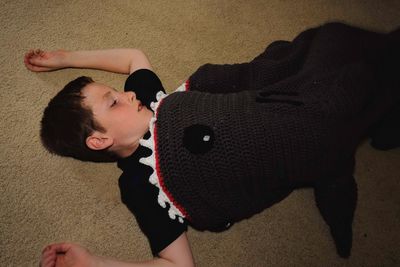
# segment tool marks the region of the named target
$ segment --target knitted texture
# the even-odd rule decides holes
[[[389,86],[382,86],[385,76],[377,72],[382,63],[380,59],[387,42],[387,35],[374,33],[336,23],[305,31],[291,42],[280,41],[271,44],[266,51],[249,63],[226,65],[204,65],[189,78],[189,91],[174,93],[166,97],[157,105],[155,127],[152,138],[155,142],[157,173],[171,204],[180,210],[196,229],[217,231],[224,230],[232,223],[249,217],[281,200],[297,187],[312,186],[318,191],[317,204],[330,227],[341,256],[348,256],[351,245],[351,226],[356,200],[356,186],[352,179],[356,147],[369,128],[399,99],[399,90]],[[198,147],[199,140],[192,140],[197,145],[194,150],[187,146],[188,140],[199,136],[185,136],[193,126],[213,134],[204,136],[204,145],[212,138],[212,145],[203,150]],[[346,207],[340,200],[335,207],[335,198],[340,198],[340,192],[346,192],[351,203]],[[341,227],[342,221],[333,220],[329,210],[337,211],[333,217],[340,217],[342,210],[346,217],[346,227]],[[329,192],[329,197],[324,197],[323,191]],[[344,187],[338,191],[331,189]]]
[[[225,95],[215,94],[206,94],[197,92],[175,93],[165,98],[159,108],[156,125],[157,133],[157,151],[161,175],[168,190],[177,202],[184,206],[191,218],[191,222],[197,229],[221,230],[229,223],[246,218],[278,201],[291,192],[291,185],[298,182],[304,182],[315,177],[321,171],[311,166],[321,166],[326,163],[323,153],[314,153],[316,148],[321,146],[324,139],[322,132],[313,130],[325,128],[322,115],[314,119],[289,115],[307,113],[312,116],[305,105],[284,104],[273,112],[275,104],[266,103],[255,104],[257,91],[247,91],[241,93]],[[196,124],[209,126],[214,131],[215,139],[212,149],[202,154],[193,154],[182,145],[185,129]],[[282,143],[282,136],[286,136],[291,133]]]

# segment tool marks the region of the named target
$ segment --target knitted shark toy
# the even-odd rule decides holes
[[[205,65],[192,75],[188,81],[175,92],[169,95],[158,93],[156,102],[151,105],[155,115],[150,123],[151,138],[140,142],[154,152],[150,157],[141,159],[141,163],[151,166],[155,170],[148,180],[159,188],[159,204],[168,209],[171,219],[186,220],[193,227],[200,230],[221,231],[227,229],[234,223],[258,213],[283,199],[298,187],[314,187],[316,203],[323,218],[329,226],[339,255],[343,257],[349,257],[352,244],[352,222],[357,199],[357,187],[353,174],[355,162],[354,156],[358,144],[368,131],[399,98],[399,91],[392,78],[381,71],[386,65],[385,52],[394,35],[373,33],[337,23],[332,23],[303,32],[291,42],[280,41],[272,43],[262,54],[249,63],[228,65]]]

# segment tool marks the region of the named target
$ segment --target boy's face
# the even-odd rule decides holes
[[[137,99],[134,92],[120,92],[108,86],[97,83],[91,83],[85,87],[82,91],[84,98],[84,105],[88,106],[93,111],[94,119],[107,131],[104,133],[107,138],[111,138],[112,142],[112,150],[121,156],[127,156],[131,153],[126,154],[127,151],[133,152],[139,145],[139,140],[148,132],[149,122],[152,117],[153,113]]]

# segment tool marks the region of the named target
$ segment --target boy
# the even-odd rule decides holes
[[[66,86],[65,94],[59,94],[58,103],[52,102],[58,112],[54,113],[48,108],[47,122],[43,119],[41,128],[50,128],[52,124],[51,120],[56,118],[60,124],[55,132],[42,130],[42,139],[44,144],[53,140],[60,140],[64,138],[64,142],[54,142],[53,147],[47,146],[50,151],[55,151],[59,154],[73,156],[82,160],[103,161],[114,161],[118,158],[125,158],[133,153],[138,147],[138,141],[148,130],[149,121],[153,113],[137,99],[132,91],[121,93],[110,87],[96,83],[88,77],[80,77]],[[50,71],[69,66],[101,69],[121,73],[146,73],[146,69],[150,73],[151,67],[146,56],[139,49],[113,49],[109,50],[68,52],[64,51],[56,51],[46,52],[38,50],[27,52],[24,62],[27,68],[33,71]],[[76,244],[66,243],[49,245],[43,251],[41,263],[42,266],[58,266],[194,266],[193,259],[183,225],[179,223],[175,235],[171,243],[156,252],[159,257],[149,262],[137,263],[125,263],[95,256],[91,254],[85,249]],[[92,134],[83,140],[84,145],[80,146],[83,135],[88,132]],[[134,191],[141,192],[139,183]],[[155,212],[165,212],[160,206]],[[149,189],[145,188],[143,192],[153,193]],[[173,221],[168,218],[163,221],[171,222],[171,226]],[[78,144],[71,148],[70,142]],[[96,150],[100,153],[91,153]]]
[[[121,93],[107,86],[95,83],[89,78],[81,77],[67,85],[49,104],[44,113],[41,136],[44,144],[49,151],[83,160],[100,161],[118,160],[118,165],[124,172],[119,181],[123,201],[135,215],[141,228],[148,238],[154,254],[161,257],[145,264],[192,266],[193,262],[185,232],[187,224],[199,230],[223,231],[235,222],[250,217],[284,198],[297,187],[314,186],[318,209],[330,227],[339,256],[346,257],[350,255],[352,231],[351,227],[356,203],[356,185],[353,176],[355,150],[359,142],[371,129],[399,101],[398,76],[390,65],[395,56],[394,49],[399,40],[398,31],[387,35],[369,32],[336,23],[304,31],[291,42],[278,41],[271,44],[264,52],[249,63],[230,65],[205,65],[193,74],[187,82],[171,95],[165,95],[161,84],[143,53],[137,50],[113,50],[72,52],[58,51],[52,52],[32,51],[25,56],[25,65],[33,71],[48,71],[66,67],[84,67],[131,74],[125,85],[126,93]],[[113,267],[128,264],[97,258],[75,244],[55,244],[43,252],[42,266],[52,266],[56,260],[106,262]],[[399,140],[393,139],[386,148],[396,147]],[[374,144],[378,147],[382,144],[375,133]],[[382,126],[373,128],[374,132],[382,134]],[[60,257],[56,252],[64,252]]]

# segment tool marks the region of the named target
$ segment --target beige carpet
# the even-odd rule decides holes
[[[249,60],[263,50],[267,44],[276,39],[291,39],[302,30],[329,21],[343,21],[370,29],[387,31],[400,26],[400,1],[303,0],[299,1],[260,0],[226,1],[135,1],[131,0],[17,1],[2,0],[0,11],[1,36],[0,43],[0,123],[1,162],[0,167],[0,266],[37,266],[41,248],[49,243],[66,240],[81,243],[95,253],[126,260],[143,260],[152,257],[147,242],[128,210],[120,203],[117,182],[120,172],[114,164],[92,164],[51,156],[41,146],[38,134],[42,110],[53,95],[66,83],[79,75],[87,75],[121,89],[126,76],[91,70],[68,70],[38,74],[27,71],[23,65],[23,53],[30,48],[57,49],[91,49],[121,47],[138,47],[146,51],[166,88],[173,90],[201,65],[208,62],[219,63],[231,63]],[[359,201],[354,223],[354,242],[351,259],[343,260],[337,256],[327,228],[315,207],[312,190],[300,190],[270,209],[248,220],[237,224],[228,231],[220,234],[204,233],[188,230],[197,266],[400,266],[400,149],[387,152],[373,151],[366,142],[361,146],[357,156],[356,178],[359,186]]]

